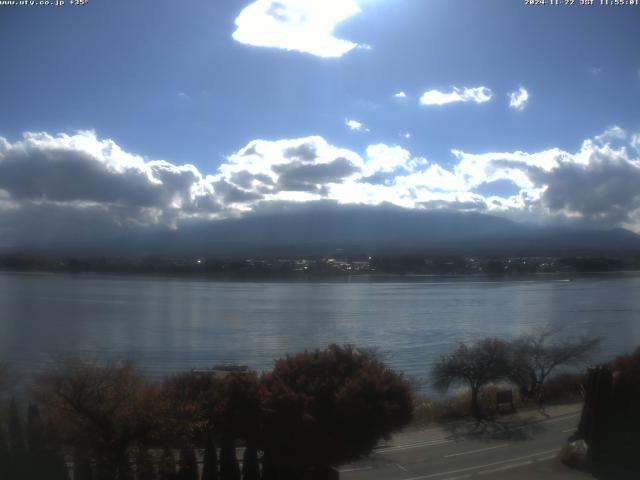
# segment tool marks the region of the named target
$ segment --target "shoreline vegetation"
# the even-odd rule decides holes
[[[324,257],[189,258],[185,257],[49,257],[27,254],[0,255],[0,272],[82,273],[175,276],[214,279],[281,279],[306,280],[342,278],[378,279],[391,276],[405,276],[428,277],[448,276],[455,277],[468,276],[482,278],[522,278],[535,275],[557,275],[571,278],[575,275],[594,273],[640,272],[640,255],[614,256],[593,255],[587,256],[452,256],[410,255],[346,256],[337,251],[335,256]]]
[[[390,369],[376,350],[360,350],[353,346],[330,345],[326,350],[306,351],[275,360],[273,370],[260,374],[239,366],[194,370],[153,381],[144,377],[132,362],[100,365],[70,359],[37,375],[30,386],[28,397],[19,403],[12,399],[4,419],[0,415],[0,468],[8,469],[1,478],[36,478],[45,467],[51,480],[131,480],[267,480],[274,479],[321,480],[335,478],[333,468],[368,455],[380,441],[399,431],[470,418],[482,421],[500,416],[496,397],[506,390],[512,392],[513,405],[518,411],[581,400],[586,377],[580,372],[598,339],[559,339],[553,330],[546,330],[508,342],[491,338],[457,348],[434,365],[430,378],[443,393],[451,385],[469,386],[441,401],[415,393],[416,381]],[[7,366],[0,368],[0,398],[7,397]],[[553,374],[557,367],[572,367],[579,373]],[[78,469],[69,477],[69,464]]]
[[[523,397],[513,384],[501,383],[491,384],[484,387],[479,396],[479,401],[482,414],[485,419],[492,419],[506,413],[543,411],[547,407],[575,404],[582,404],[584,400],[584,389],[587,376],[583,373],[561,373],[548,379],[546,383],[546,396],[543,408],[532,398]],[[471,392],[469,388],[461,388],[441,399],[428,394],[414,393],[414,413],[412,421],[406,428],[416,430],[453,422],[467,421],[473,418],[470,414]],[[496,402],[498,392],[510,391],[513,399],[513,409],[501,409]]]
[[[11,399],[5,428],[0,429],[0,478],[67,480],[71,463],[74,480],[213,480],[318,480],[331,478],[332,466],[350,462],[369,453],[378,442],[409,423],[413,408],[410,383],[404,376],[391,370],[370,352],[350,346],[331,345],[325,350],[307,351],[275,360],[273,370],[261,374],[242,368],[206,369],[176,374],[159,381],[147,380],[132,363],[97,365],[72,359],[36,376],[30,387],[27,410]]]

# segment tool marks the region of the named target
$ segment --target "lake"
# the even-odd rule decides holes
[[[258,370],[269,369],[275,358],[305,349],[323,347],[333,342],[380,348],[392,366],[411,375],[426,377],[433,361],[462,342],[470,342],[486,336],[510,338],[546,325],[561,326],[565,336],[592,335],[604,337],[596,358],[601,360],[632,349],[640,344],[640,274],[583,275],[570,280],[556,275],[498,280],[479,277],[418,277],[356,278],[325,282],[230,282],[195,279],[98,275],[0,273],[0,360],[9,361],[19,373],[35,373],[57,358],[73,355],[92,360],[134,359],[149,376],[228,362],[246,364]]]

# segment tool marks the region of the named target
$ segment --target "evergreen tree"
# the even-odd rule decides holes
[[[136,462],[137,480],[156,480],[156,474],[152,458],[147,448],[140,446],[137,452],[136,458]]]
[[[9,477],[9,472],[8,468],[9,462],[9,448],[8,443],[6,439],[4,430],[2,425],[0,422],[0,478],[4,479]]]
[[[219,480],[218,469],[218,462],[217,451],[213,432],[207,432],[205,440],[205,445],[203,463],[203,468],[201,480]]]
[[[118,477],[117,475],[118,480],[134,480],[135,477],[130,458],[127,453],[121,461],[118,466]]]
[[[16,400],[12,398],[9,411],[9,452],[7,460],[8,478],[25,478],[29,476],[30,471],[26,448],[22,422]]]
[[[74,462],[74,470],[73,480],[92,480],[93,474],[90,455],[87,449],[82,447],[76,447],[74,451],[73,464]]]
[[[175,460],[171,449],[165,448],[162,453],[159,464],[159,476],[160,480],[176,480],[176,467]]]
[[[253,442],[249,442],[245,450],[243,458],[243,463],[242,476],[243,480],[259,480],[260,477],[259,466],[257,455],[257,450]]]
[[[9,447],[5,433],[2,423],[0,423],[0,455],[3,454],[8,454],[9,450]]]
[[[10,452],[14,455],[18,454],[19,455],[26,452],[26,448],[22,423],[15,398],[12,398],[10,405],[9,420]]]
[[[45,449],[45,442],[46,444],[44,424],[40,415],[38,406],[30,403],[27,413],[27,442],[29,451],[32,455],[40,455]]]
[[[45,450],[44,455],[43,468],[47,473],[46,480],[69,480],[69,473],[64,455],[61,448],[61,443],[55,430],[49,422],[44,429],[44,440]]]
[[[115,474],[114,468],[111,464],[111,461],[103,454],[99,452],[95,452],[95,480],[114,480]]]
[[[46,478],[48,474],[46,463],[47,459],[46,441],[44,425],[39,413],[38,407],[34,404],[30,404],[27,411],[27,423],[28,469],[30,474],[29,478],[39,479],[40,478]]]
[[[47,467],[47,475],[45,478],[48,480],[69,480],[69,473],[65,459],[63,454],[58,450],[53,450],[48,452],[48,459],[46,463]]]
[[[194,450],[190,448],[182,448],[180,453],[178,480],[198,480],[198,469],[196,456]]]
[[[220,455],[220,480],[240,480],[241,477],[236,455],[235,438],[228,432],[223,435],[221,452]]]
[[[264,452],[262,459],[262,480],[278,480],[277,468],[276,467],[271,454],[270,454],[268,450]]]

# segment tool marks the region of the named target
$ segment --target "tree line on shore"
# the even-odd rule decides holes
[[[537,332],[519,337],[509,342],[495,338],[485,338],[471,345],[461,344],[451,353],[442,357],[433,365],[431,374],[434,387],[441,391],[447,391],[451,385],[461,384],[468,388],[470,393],[470,414],[478,420],[482,417],[479,399],[480,389],[489,383],[507,382],[516,386],[522,399],[535,402],[540,408],[544,408],[546,384],[552,374],[560,368],[584,366],[600,342],[598,337],[583,337],[571,339],[560,339],[557,328],[544,328]]]
[[[307,351],[277,360],[273,369],[260,375],[252,371],[194,371],[177,374],[158,381],[148,381],[132,363],[97,365],[74,360],[65,361],[36,376],[31,386],[25,422],[14,399],[10,405],[6,430],[0,421],[0,479],[101,480],[253,480],[332,479],[332,468],[369,454],[379,441],[410,423],[414,409],[412,381],[388,368],[375,352],[334,344],[324,350]],[[471,394],[470,414],[482,418],[478,397],[481,389],[491,382],[507,381],[517,386],[521,396],[543,406],[546,380],[558,367],[582,364],[599,342],[594,338],[559,340],[552,329],[508,342],[492,338],[460,346],[433,365],[432,386],[444,390],[456,383],[467,386]]]

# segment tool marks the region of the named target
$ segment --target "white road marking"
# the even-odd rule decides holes
[[[341,473],[345,473],[352,472],[370,470],[374,468],[370,466],[366,466],[364,467],[356,467],[344,469],[339,469],[337,470]]]
[[[454,442],[454,440],[438,440],[434,441],[429,441],[410,444],[406,444],[395,446],[390,447],[386,447],[374,450],[375,453],[384,453],[412,449],[416,448],[434,446],[438,446]]]
[[[423,480],[431,478],[476,470],[482,469],[493,466],[505,464],[534,457],[547,455],[552,453],[556,453],[561,449],[555,449],[513,458],[501,461],[494,462],[483,465],[478,465],[455,470],[444,472],[435,473],[427,475],[409,478],[403,480]]]
[[[503,471],[528,465],[539,462],[548,461],[557,458],[557,454],[554,454],[545,456],[536,458],[536,459],[509,465],[489,470],[480,471],[478,474],[481,475]]]
[[[514,464],[507,465],[505,466],[483,471],[478,472],[479,475],[483,475],[488,474],[495,473],[508,470],[514,468],[516,468],[532,464],[534,462],[531,460],[527,460],[529,461],[526,461]]]
[[[562,430],[562,433],[574,432],[577,429],[575,428],[572,428],[568,429]]]
[[[397,463],[396,462],[396,466],[400,469],[405,472],[408,472],[408,469],[407,469],[403,466]]]
[[[551,460],[557,458],[557,455],[555,454],[551,455],[549,455],[544,457],[540,457],[535,460],[539,462],[542,461],[546,461]]]
[[[518,430],[530,427],[532,425],[547,423],[551,423],[570,419],[575,417],[581,415],[581,413],[574,413],[576,414],[571,414],[560,417],[545,420],[533,421],[529,423],[512,428],[514,430]]]
[[[560,417],[550,419],[539,422],[541,423],[552,423],[565,420],[576,417],[581,415],[581,413],[576,413],[574,414],[568,415]]]
[[[496,449],[505,447],[510,445],[506,443],[499,445],[485,448],[462,452],[450,454],[448,455],[444,455],[444,458],[448,458],[453,457],[464,455],[477,453]]]

